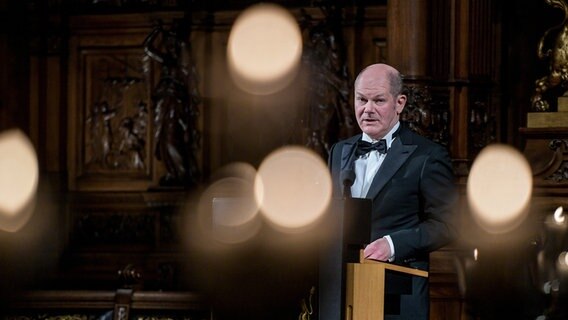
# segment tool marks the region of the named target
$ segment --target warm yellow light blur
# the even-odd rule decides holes
[[[293,16],[286,9],[274,4],[257,4],[249,8],[239,15],[233,26],[228,40],[227,55],[229,70],[237,86],[246,91],[255,94],[271,94],[284,88],[291,82],[297,73],[302,51],[302,37],[298,24]]]
[[[211,185],[208,193],[215,195],[212,199],[213,211],[213,221],[226,226],[237,226],[245,223],[249,221],[255,216],[258,211],[258,206],[254,197],[252,185],[245,181],[238,178],[225,178]],[[226,192],[227,189],[231,189],[229,193]]]
[[[563,213],[563,207],[561,206],[555,210],[554,216],[553,214],[554,220],[557,224],[563,224],[565,221],[565,216]]]
[[[501,233],[509,231],[518,226],[526,217],[528,204],[532,193],[532,173],[528,162],[522,154],[511,146],[496,144],[483,149],[473,163],[467,184],[467,197],[473,215],[480,226],[491,233]]]
[[[226,197],[212,199],[212,227],[211,231],[214,238],[225,243],[238,243],[246,241],[256,235],[260,229],[261,225],[260,220],[255,218],[258,212],[258,207],[254,197],[240,197],[238,198]]]
[[[568,271],[568,253],[565,251],[564,251],[560,253],[557,260],[557,266],[558,270],[564,273],[565,275]]]
[[[256,175],[257,171],[251,164],[243,162],[233,162],[222,167],[215,171],[212,175],[211,179],[214,181],[226,178],[237,178],[242,179],[249,182],[253,185]]]
[[[246,241],[258,233],[261,225],[259,219],[256,219],[259,209],[254,193],[254,181],[256,174],[256,170],[250,165],[242,163],[234,163],[222,168],[213,175],[216,179],[201,195],[199,202],[199,208],[198,212],[200,224],[204,233],[215,240],[225,243],[238,243]]]
[[[15,129],[4,132],[0,134],[0,229],[8,231],[15,232],[24,225],[27,221],[35,204],[35,197],[39,179],[39,172],[36,153],[34,147],[25,134],[19,130]]]
[[[325,162],[315,153],[311,150],[303,147],[286,147],[275,151],[264,160],[259,168],[255,188],[255,195],[266,218],[278,228],[284,231],[298,232],[309,226],[323,214],[331,199],[331,178]]]

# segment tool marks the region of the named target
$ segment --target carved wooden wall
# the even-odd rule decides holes
[[[157,168],[154,164],[153,149],[153,126],[150,94],[154,85],[155,66],[146,60],[142,44],[150,29],[146,18],[142,22],[132,21],[128,22],[128,17],[115,17],[122,24],[123,32],[118,24],[105,19],[97,21],[97,17],[72,17],[69,22],[71,32],[69,40],[68,79],[68,116],[69,122],[67,148],[69,189],[82,191],[145,190],[156,184]],[[101,29],[101,25],[111,22],[115,28],[110,30]]]
[[[308,84],[304,76],[282,92],[269,97],[250,96],[231,84],[224,58],[231,24],[245,4],[228,4],[223,1],[79,1],[30,1],[26,6],[15,0],[0,8],[7,17],[11,12],[23,19],[9,19],[0,34],[0,54],[6,60],[0,81],[0,129],[16,125],[23,127],[37,146],[42,171],[55,193],[58,232],[57,247],[63,251],[60,268],[48,285],[65,286],[117,287],[116,273],[127,265],[134,264],[143,271],[146,289],[179,289],[180,265],[186,253],[180,244],[179,208],[188,196],[187,190],[159,185],[166,168],[155,158],[152,90],[159,80],[160,65],[147,59],[143,43],[159,19],[168,26],[177,18],[191,17],[191,47],[198,76],[198,88],[201,99],[195,126],[199,133],[201,143],[196,154],[196,161],[204,182],[227,163],[247,162],[255,166],[274,148],[292,143],[308,144],[325,157],[325,145],[357,131],[348,115],[339,115],[340,123],[325,135],[314,134],[321,127],[305,125],[313,93],[297,94]],[[310,16],[312,28],[324,35],[341,30],[333,36],[344,44],[344,52],[339,54],[346,68],[335,71],[349,83],[363,66],[376,62],[386,62],[398,66],[407,77],[411,98],[404,117],[415,125],[417,130],[448,147],[454,162],[463,195],[470,165],[479,151],[492,142],[507,142],[523,148],[527,139],[525,152],[537,170],[535,210],[549,210],[556,204],[566,203],[566,141],[564,128],[550,131],[517,130],[524,126],[527,92],[532,90],[532,78],[518,70],[525,60],[531,61],[536,41],[522,40],[523,34],[514,34],[515,28],[524,28],[527,15],[521,5],[507,7],[498,1],[484,0],[393,0],[376,4],[364,1],[342,7],[332,24],[324,25],[326,13],[309,1],[283,1],[300,22]],[[465,316],[466,311],[457,283],[454,258],[460,247],[450,246],[432,254],[431,291],[432,319],[457,319]],[[29,24],[28,32],[22,37],[11,32],[10,28],[20,29]],[[351,103],[350,93],[336,91],[335,97]],[[527,73],[535,73],[536,63],[529,61]],[[538,8],[538,4],[530,2],[529,11]],[[306,44],[312,38],[304,33]],[[537,27],[529,34],[540,34]]]
[[[136,292],[131,289],[120,289],[115,291],[56,291],[31,292],[10,297],[6,307],[0,314],[3,319],[37,320],[44,319],[106,319],[123,320],[135,318],[140,319],[184,319],[213,320],[211,310],[202,296],[195,294],[175,292]]]

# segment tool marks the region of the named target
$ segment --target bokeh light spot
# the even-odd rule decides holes
[[[39,178],[39,172],[37,158],[35,150],[32,144],[25,134],[17,129],[13,129],[0,134],[0,229],[8,231],[15,232],[26,223],[33,210]]]
[[[257,217],[259,209],[254,193],[254,182],[256,171],[252,166],[240,163],[236,163],[225,167],[218,171],[214,176],[217,176],[217,180],[211,184],[202,194],[199,201],[199,218],[200,224],[204,232],[213,239],[223,243],[233,244],[243,242],[251,238],[259,232],[261,224]]]
[[[227,55],[229,70],[236,85],[243,90],[251,93],[264,95],[273,93],[282,89],[290,83],[297,74],[302,50],[302,37],[297,21],[287,10],[278,5],[265,3],[252,6],[241,13],[234,23],[228,40]]]
[[[564,224],[565,220],[565,216],[563,213],[563,207],[561,206],[555,210],[553,217],[554,217],[554,221],[558,224]]]
[[[255,195],[265,217],[279,230],[292,232],[300,232],[307,228],[322,216],[330,202],[332,186],[329,172],[325,163],[318,154],[307,148],[293,146],[279,149],[269,155],[262,163],[259,168],[255,185]]]
[[[483,149],[473,163],[467,182],[467,198],[473,215],[477,223],[485,230],[492,233],[504,233],[516,228],[524,219],[528,212],[528,206],[532,191],[532,173],[527,160],[520,152],[510,146],[499,144],[494,144]]]
[[[564,251],[560,253],[557,260],[557,267],[559,271],[566,275],[568,271],[568,253],[565,251]]]
[[[226,197],[212,199],[212,235],[218,240],[225,243],[238,243],[246,241],[256,235],[260,229],[261,225],[260,220],[255,218],[258,212],[258,207],[253,197],[240,197],[236,198]]]

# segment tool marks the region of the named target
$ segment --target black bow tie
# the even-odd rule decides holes
[[[385,139],[381,139],[376,143],[370,143],[366,141],[360,140],[357,143],[356,149],[357,147],[356,153],[357,157],[368,153],[374,150],[378,151],[381,154],[386,154],[387,152],[387,146],[386,141]]]

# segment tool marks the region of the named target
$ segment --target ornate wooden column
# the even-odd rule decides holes
[[[417,0],[389,0],[387,4],[387,55],[388,63],[392,65],[405,75],[406,79],[420,79],[428,76],[427,65],[429,48],[428,45],[428,16],[429,1]]]
[[[406,106],[401,119],[408,123],[413,130],[445,146],[450,146],[450,125],[454,120],[450,110],[448,89],[443,86],[434,87],[434,74],[443,74],[443,82],[448,76],[448,72],[439,71],[449,69],[437,63],[439,59],[432,59],[443,53],[449,55],[449,47],[438,46],[440,42],[448,43],[447,34],[434,34],[429,30],[448,29],[446,25],[448,13],[437,8],[439,3],[432,4],[430,0],[426,1],[414,0],[406,1],[394,0],[387,3],[387,62],[395,67],[404,75],[408,98]],[[436,12],[435,19],[430,19],[432,12]],[[450,59],[443,59],[445,64]],[[440,6],[444,8],[449,6]]]

